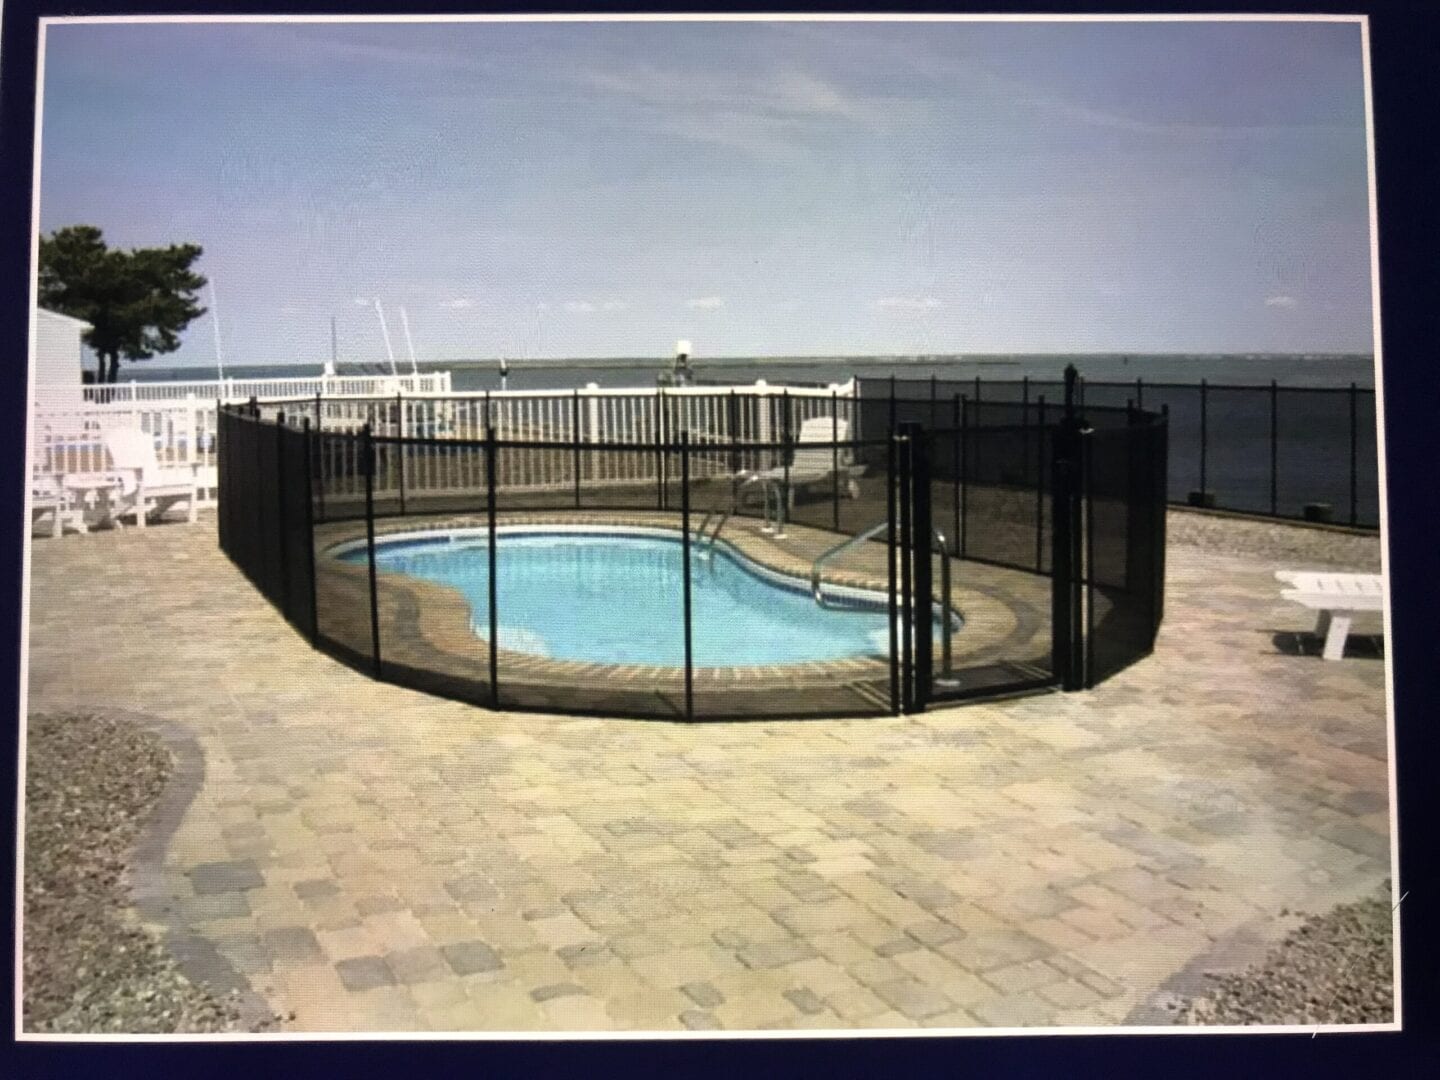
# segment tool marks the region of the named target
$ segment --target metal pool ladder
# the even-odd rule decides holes
[[[950,560],[946,547],[946,538],[940,530],[932,527],[932,550],[941,556],[941,589],[943,598],[942,619],[942,673],[948,675],[952,668],[952,616],[954,612],[952,600]],[[888,520],[879,523],[823,552],[812,565],[810,579],[812,595],[817,605],[826,606],[821,581],[821,570],[824,565],[858,544],[870,540],[888,527]]]
[[[705,515],[697,532],[696,545],[697,555],[708,557],[713,555],[714,545],[719,536],[721,531],[731,515],[731,511],[710,510]],[[707,541],[706,530],[712,520],[718,518],[717,522]]]

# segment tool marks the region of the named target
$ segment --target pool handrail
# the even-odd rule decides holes
[[[849,537],[819,555],[812,565],[810,578],[812,595],[816,603],[823,606],[824,602],[821,586],[820,572],[823,565],[842,554],[848,549],[872,538],[889,525],[888,518],[853,536]]]
[[[943,598],[942,625],[942,673],[948,675],[952,669],[952,615],[951,570],[945,535],[939,529],[932,526],[933,550],[941,556],[941,589]],[[812,595],[817,605],[824,606],[824,599],[821,581],[821,569],[824,564],[842,554],[850,548],[872,538],[889,525],[888,518],[824,551],[812,564],[810,579]]]

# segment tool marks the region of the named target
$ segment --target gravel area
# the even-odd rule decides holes
[[[1167,514],[1167,542],[1172,545],[1185,546],[1232,555],[1264,558],[1293,569],[1326,567],[1357,572],[1377,573],[1381,571],[1381,550],[1379,536],[1344,529],[1319,527],[1175,509]]]
[[[33,715],[27,725],[23,956],[24,1030],[32,1032],[153,1033],[244,1031],[236,1005],[187,980],[155,935],[137,921],[127,893],[127,859],[173,768],[170,753],[155,734],[122,722],[83,715]]]
[[[1392,949],[1392,902],[1388,881],[1376,895],[1358,902],[1338,906],[1325,914],[1308,918],[1267,955],[1264,961],[1243,974],[1213,976],[1213,990],[1178,1007],[1177,1023],[1193,1025],[1285,1024],[1289,1025],[1386,1023],[1394,1021]]]

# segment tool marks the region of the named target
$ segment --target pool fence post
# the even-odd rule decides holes
[[[1084,531],[1083,536],[1084,551],[1078,576],[1083,583],[1085,628],[1081,656],[1084,689],[1094,687],[1093,646],[1095,631],[1093,440],[1094,431],[1087,428],[1078,433]],[[1136,517],[1136,491],[1132,484],[1127,491],[1127,570],[1126,591],[1132,588],[1129,571],[1140,548]],[[1133,411],[1127,401],[1127,462],[1132,474],[1136,462]]]
[[[1043,536],[1044,510],[1046,489],[1045,426],[1046,399],[1044,395],[1038,395],[1037,402],[1036,453],[1037,464],[1036,481],[1036,573],[1043,573]]]
[[[1352,381],[1349,388],[1349,455],[1350,509],[1349,522],[1352,527],[1358,524],[1358,492],[1357,475],[1358,425],[1358,388],[1356,383]]]
[[[579,509],[581,505],[581,478],[582,458],[580,428],[580,393],[578,387],[574,392],[572,399],[572,428],[575,508]]]
[[[375,458],[371,425],[367,422],[361,429],[362,469],[365,485],[365,514],[368,560],[373,665],[375,677],[380,678],[382,671],[375,542],[373,492],[373,476],[375,469]]]
[[[223,409],[223,398],[217,398],[216,407],[216,419],[212,450],[216,462],[217,530],[220,548],[229,555],[227,514],[222,489],[222,479],[224,474],[223,447],[226,418]]]
[[[727,424],[730,434],[730,456],[729,471],[731,475],[731,503],[732,513],[738,512],[740,476],[740,452],[739,448],[740,428],[739,402],[735,390],[732,386],[728,393],[727,416]]]
[[[936,426],[937,378],[932,372],[930,379],[930,429],[934,430]]]
[[[1135,385],[1136,393],[1135,402],[1138,409],[1143,409],[1143,381],[1142,377],[1137,376]]]
[[[893,372],[889,377],[889,403],[888,426],[888,435],[893,436],[895,432],[896,424],[897,407],[896,392],[896,378]]]
[[[1030,440],[1029,436],[1030,414],[1028,376],[1023,376],[1022,381],[1021,420],[1021,437],[1022,447],[1021,478],[1029,476],[1030,452]]]
[[[689,432],[682,430],[680,436],[681,478],[683,630],[684,638],[684,682],[685,716],[687,721],[694,719],[693,694],[693,652],[691,572],[690,501],[690,471]]]
[[[1083,584],[1085,579],[1083,519],[1082,514],[1086,512],[1083,469],[1084,431],[1088,426],[1084,420],[1085,382],[1076,370],[1074,377],[1078,407],[1071,410],[1070,424],[1072,432],[1072,485],[1069,493],[1072,505],[1070,538],[1071,550],[1071,610],[1073,625],[1071,636],[1072,648],[1071,674],[1072,689],[1083,688],[1084,657],[1088,643],[1084,635],[1085,599]]]
[[[838,392],[832,389],[832,526],[835,531],[839,532],[839,460],[838,413],[839,407]],[[852,440],[854,433],[849,433]]]
[[[1075,368],[1071,365],[1066,367],[1064,412],[1053,442],[1052,619],[1053,673],[1063,690],[1077,689],[1076,641],[1077,621],[1075,577],[1077,569],[1075,562],[1077,531],[1075,496],[1078,484],[1076,455],[1077,447],[1075,404]]]
[[[911,459],[910,486],[912,494],[912,553],[914,568],[914,583],[911,619],[914,637],[914,686],[911,703],[915,712],[923,712],[930,696],[933,672],[933,603],[932,568],[933,532],[930,479],[929,433],[917,423],[911,426]],[[949,559],[943,550],[939,557]]]
[[[913,568],[914,558],[913,515],[912,440],[908,435],[914,425],[906,424],[899,435],[899,481],[898,486],[900,527],[899,550],[901,577],[900,597],[901,607],[900,623],[901,641],[901,692],[902,712],[909,715],[914,709],[913,596]]]
[[[285,414],[282,409],[277,415],[275,426],[275,445],[276,467],[274,494],[276,513],[276,530],[280,539],[279,575],[280,609],[286,620],[290,621],[290,599],[289,562],[285,550],[285,540],[287,528],[285,500],[286,473],[285,466]]]
[[[951,535],[951,547],[956,558],[961,557],[961,543],[960,536],[962,517],[961,513],[962,459],[961,428],[962,398],[958,393],[952,396],[953,408],[953,417],[951,439],[951,448],[953,529]]]
[[[251,421],[248,435],[252,449],[249,462],[248,487],[250,494],[247,500],[251,512],[258,518],[260,502],[264,497],[265,481],[261,464],[263,432],[259,416],[258,400],[251,398]],[[251,537],[249,562],[251,579],[270,600],[268,584],[269,567],[264,557],[264,541],[260,528],[253,528],[248,531]]]
[[[900,692],[897,586],[896,564],[897,550],[897,451],[897,437],[892,427],[887,436],[887,519],[888,645],[891,710],[892,715],[901,715],[902,707]]]
[[[665,462],[665,440],[667,431],[664,389],[657,388],[654,399],[656,412],[654,428],[656,433],[657,509],[663,511],[666,507],[665,481],[666,477]]]
[[[316,579],[317,570],[314,549],[314,491],[312,447],[313,435],[310,418],[305,416],[302,421],[303,443],[304,447],[303,462],[306,480],[305,503],[305,536],[310,568],[309,584],[311,615],[310,635],[312,647],[318,646],[318,591]]]
[[[1272,378],[1269,388],[1269,464],[1270,468],[1269,503],[1270,516],[1276,516],[1278,511],[1278,382]]]
[[[1167,521],[1169,485],[1168,468],[1169,426],[1169,403],[1161,404],[1161,421],[1153,436],[1154,468],[1152,503],[1154,513],[1153,532],[1153,563],[1154,587],[1153,600],[1155,631],[1163,617]]]
[[[971,462],[969,420],[969,400],[967,395],[960,394],[958,398],[959,408],[959,424],[960,460],[957,501],[959,507],[956,531],[960,559],[965,558],[967,548],[969,487],[968,478]]]
[[[1202,505],[1205,505],[1208,491],[1207,480],[1208,404],[1206,379],[1202,378],[1199,384],[1200,406],[1200,426],[1199,430],[1200,444],[1199,470]]]
[[[498,680],[497,546],[496,541],[496,466],[497,443],[494,426],[487,426],[486,435],[487,532],[488,536],[488,642],[489,676],[492,708],[499,708]]]
[[[406,503],[406,477],[405,473],[406,459],[405,437],[407,428],[405,423],[404,410],[404,402],[401,394],[397,391],[396,397],[397,423],[397,430],[400,442],[393,444],[393,451],[398,457],[398,478],[400,515],[405,517]]]
[[[777,495],[775,539],[785,538],[785,524],[787,519],[791,497],[790,478],[792,446],[789,419],[789,401],[787,388],[782,394],[782,485]]]

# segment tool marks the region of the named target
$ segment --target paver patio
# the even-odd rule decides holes
[[[1288,925],[1281,911],[1319,910],[1370,891],[1390,872],[1384,664],[1360,649],[1338,664],[1276,648],[1276,633],[1310,631],[1310,613],[1280,600],[1271,562],[1171,547],[1165,620],[1155,654],[1091,692],[973,705],[901,719],[690,724],[492,713],[378,683],[309,648],[217,550],[212,515],[198,524],[35,541],[32,554],[29,711],[123,709],[160,718],[194,735],[205,776],[162,857],[170,921],[210,942],[297,1031],[638,1030],[1113,1024],[1144,1015],[1168,981],[1198,957],[1273,936]]]

